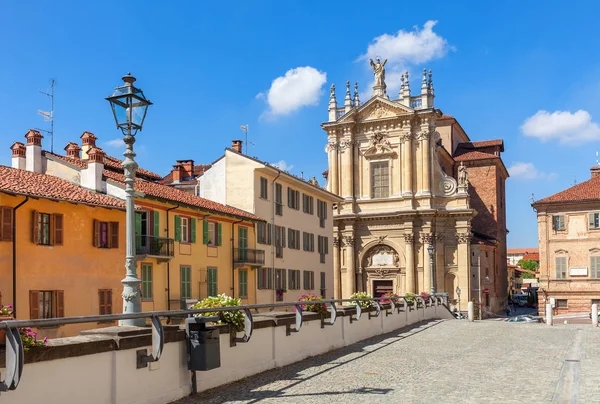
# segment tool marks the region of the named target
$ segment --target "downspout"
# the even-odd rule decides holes
[[[17,269],[16,246],[16,211],[29,200],[29,196],[25,196],[26,199],[13,208],[12,215],[12,266],[13,274],[12,272],[13,282],[13,318],[17,319],[17,275],[16,267]]]
[[[245,221],[242,219],[236,222],[232,222],[231,242],[232,262],[232,288],[231,286],[232,293],[232,297],[235,298],[235,258],[234,245],[235,247],[234,238],[234,225]]]
[[[272,260],[271,267],[273,276],[275,276],[275,270],[274,266],[275,258],[275,245],[276,241],[275,222],[276,199],[275,190],[275,182],[280,177],[281,171],[277,169],[277,175],[272,181],[272,194],[271,192],[272,198],[272,214],[271,221],[272,227],[270,237],[271,235],[271,250]],[[272,303],[276,303],[276,296],[277,290],[274,284],[273,286],[272,299]],[[285,289],[285,285],[282,285],[284,289]]]
[[[170,303],[171,299],[170,298],[171,294],[170,287],[170,261],[167,261],[167,309],[170,310]],[[166,226],[167,238],[169,238],[169,211],[173,210],[181,206],[178,203],[177,205],[168,209],[166,209]]]

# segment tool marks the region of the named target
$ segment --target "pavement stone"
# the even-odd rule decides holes
[[[267,371],[240,381],[179,400],[176,404],[215,403],[355,403],[363,401],[371,403],[543,403],[558,402],[559,388],[569,388],[570,402],[600,403],[600,329],[594,329],[589,325],[564,325],[548,327],[544,324],[507,323],[500,321],[484,321],[471,323],[457,320],[436,320],[418,324],[284,367]],[[580,360],[564,367],[577,332],[582,334]],[[575,383],[564,382],[566,374],[576,366]]]

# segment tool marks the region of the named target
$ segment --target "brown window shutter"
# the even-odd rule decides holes
[[[38,220],[39,220],[38,216],[39,216],[37,211],[33,209],[32,214],[32,227],[31,225],[32,233],[32,241],[34,244],[38,244],[39,240],[38,239],[38,224],[39,226]]]
[[[106,290],[105,293],[105,314],[112,314],[112,290]]]
[[[98,291],[99,301],[99,314],[101,315],[105,314],[105,297],[104,290],[100,290]]]
[[[39,292],[37,291],[30,291],[29,294],[30,315],[30,319],[39,319]]]
[[[99,247],[100,241],[100,222],[94,218],[93,223],[93,246],[95,247]]]
[[[0,241],[12,241],[12,229],[13,207],[2,206],[0,213]]]
[[[55,308],[55,317],[60,318],[64,317],[64,291],[62,290],[56,290],[54,294],[55,294],[55,299],[56,303]]]
[[[63,215],[61,214],[54,214],[53,216],[54,228],[54,245],[63,245]]]
[[[118,248],[119,244],[119,223],[117,222],[110,222],[109,225],[110,244],[110,248]]]

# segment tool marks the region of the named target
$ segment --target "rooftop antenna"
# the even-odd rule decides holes
[[[533,204],[535,202],[534,195],[532,192],[530,199]]]
[[[597,150],[596,152],[596,164],[600,166],[599,156],[599,152]]]
[[[242,124],[239,128],[245,132],[245,137],[246,153],[248,156],[248,145],[250,144],[254,145],[254,143],[248,141],[248,129],[249,125],[247,124],[243,125]]]
[[[573,186],[577,184],[576,176],[574,174],[573,179]]]
[[[54,128],[54,87],[55,81],[53,78],[51,81],[50,92],[40,91],[39,92],[49,97],[51,101],[51,109],[49,112],[43,111],[38,109],[37,113],[44,117],[44,122],[50,122],[50,130],[35,128],[38,130],[49,134],[51,141],[51,152],[53,153]]]

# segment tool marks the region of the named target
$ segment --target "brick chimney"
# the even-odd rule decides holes
[[[192,177],[194,174],[194,161],[192,160],[177,160],[177,164],[182,166],[183,170],[183,174],[182,172],[181,178]]]
[[[81,146],[82,153],[82,157],[80,157],[84,160],[88,160],[88,151],[96,146],[95,142],[96,142],[97,138],[93,133],[85,131],[81,136],[82,142],[82,148]]]
[[[590,169],[591,174],[591,178],[594,178],[600,176],[600,165],[595,165],[597,166],[592,166]]]
[[[42,172],[42,153],[41,141],[43,137],[38,131],[30,129],[25,136],[27,140],[26,147],[26,162],[25,166],[27,171],[30,171],[38,173]]]
[[[71,158],[80,159],[80,154],[81,148],[77,145],[79,144],[70,141],[64,149],[66,152],[66,156]]]
[[[12,151],[12,167],[19,169],[26,169],[26,148],[24,144],[20,142],[14,142],[10,148]]]
[[[182,164],[178,163],[178,164],[173,165],[172,176],[172,182],[177,183],[179,183],[181,180],[185,175],[185,171]]]
[[[231,148],[239,153],[242,153],[242,140],[232,140],[232,144]]]
[[[105,154],[101,148],[93,147],[87,151],[88,161],[87,168],[81,171],[81,185],[86,188],[99,192],[102,192],[102,178],[104,167],[104,160]]]

